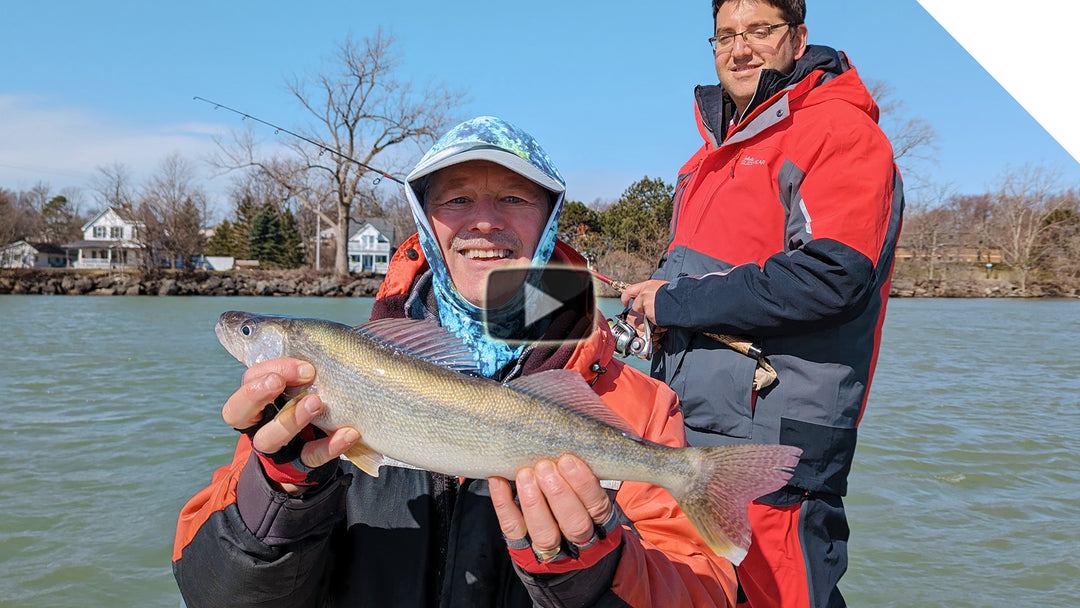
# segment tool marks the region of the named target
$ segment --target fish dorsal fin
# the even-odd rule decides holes
[[[387,318],[375,320],[355,328],[357,332],[377,343],[397,350],[402,353],[463,374],[480,375],[475,353],[458,337],[433,320],[420,320],[401,318]]]
[[[623,418],[611,410],[593,390],[577,371],[568,369],[555,369],[528,375],[510,381],[507,386],[514,390],[542,400],[555,403],[585,416],[604,423],[630,435],[639,436]]]

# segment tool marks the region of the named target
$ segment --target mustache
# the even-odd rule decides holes
[[[522,246],[522,242],[517,236],[512,233],[504,232],[499,232],[489,235],[479,236],[465,232],[454,236],[450,244],[450,250],[455,251],[472,248],[479,249],[509,249],[515,251],[521,250]]]

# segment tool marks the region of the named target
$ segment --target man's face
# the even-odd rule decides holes
[[[806,44],[806,26],[801,24],[797,26],[786,26],[773,29],[768,39],[748,44],[743,36],[735,36],[733,43],[725,49],[720,49],[715,56],[716,71],[721,84],[735,102],[741,116],[756,91],[761,69],[772,69],[787,73],[792,71],[795,61],[804,55]],[[762,1],[748,0],[737,0],[723,4],[716,15],[715,35],[734,34],[758,27],[784,23],[780,10]]]
[[[495,268],[529,264],[537,246],[550,211],[549,193],[544,188],[524,177],[498,164],[485,161],[468,161],[439,170],[432,175],[425,197],[424,207],[456,288],[464,298],[475,305],[482,306],[487,272]]]

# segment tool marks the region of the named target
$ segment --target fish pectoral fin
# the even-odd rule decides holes
[[[369,475],[377,478],[379,475],[379,467],[383,465],[385,461],[385,457],[380,453],[364,443],[360,441],[344,453],[344,456],[357,467]]]
[[[275,419],[281,416],[296,406],[301,399],[309,394],[311,394],[309,390],[304,389],[290,398],[278,411],[275,417]]]

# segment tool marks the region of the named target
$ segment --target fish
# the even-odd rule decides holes
[[[328,432],[348,425],[359,432],[362,440],[344,456],[364,472],[377,478],[381,465],[405,466],[461,477],[481,479],[496,476],[512,480],[520,468],[568,454],[577,455],[602,480],[636,481],[657,485],[670,493],[712,551],[737,565],[745,557],[750,541],[748,502],[785,486],[802,452],[794,446],[753,444],[699,447],[671,447],[643,439],[595,393],[577,370],[548,370],[501,383],[478,375],[474,353],[456,336],[433,320],[381,319],[354,327],[326,320],[230,311],[222,314],[214,330],[225,350],[247,366],[282,356],[305,360],[316,368],[316,379],[302,391],[318,394],[325,406],[313,423]]]

